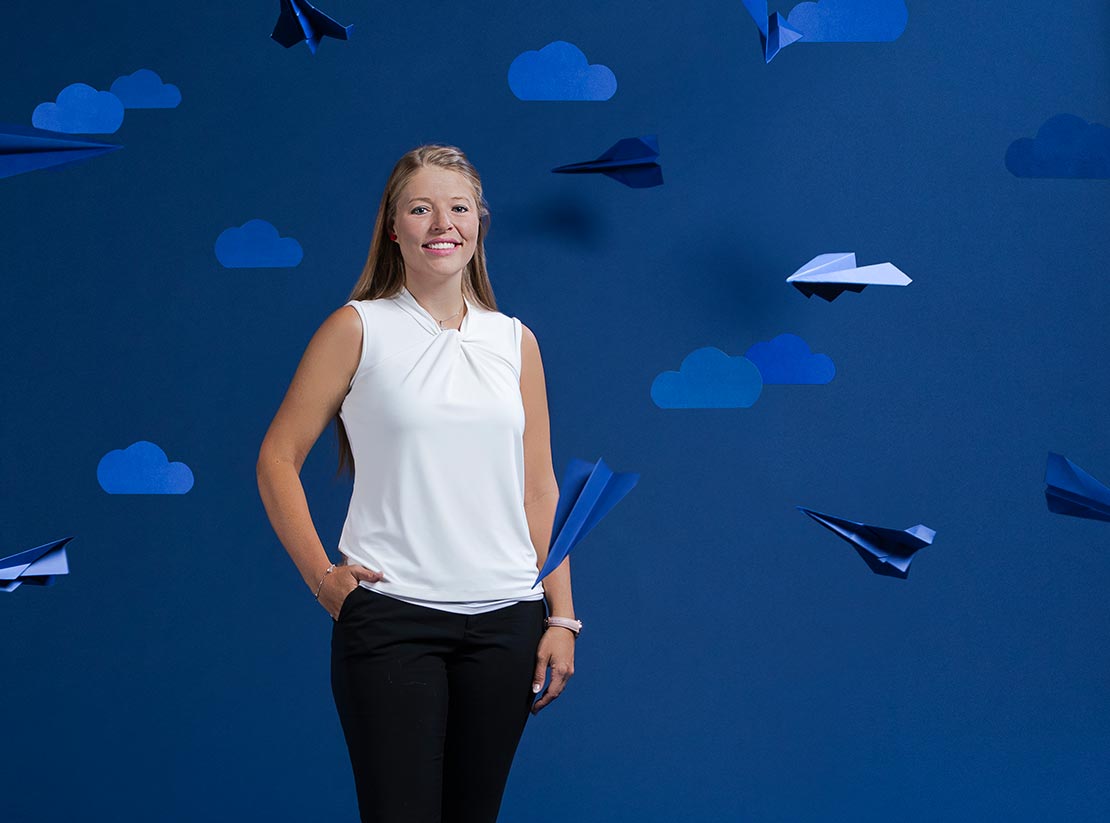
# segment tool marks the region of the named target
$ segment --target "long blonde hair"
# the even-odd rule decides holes
[[[352,290],[349,300],[370,300],[396,296],[405,284],[404,262],[398,245],[389,238],[389,230],[395,221],[399,196],[418,169],[431,166],[458,172],[472,185],[479,214],[479,225],[474,254],[464,271],[463,294],[465,298],[492,311],[497,311],[496,302],[487,271],[484,239],[489,230],[490,212],[482,191],[482,184],[477,171],[459,148],[441,144],[425,144],[409,151],[398,160],[385,186],[373,230],[367,260],[360,276]],[[355,469],[349,440],[338,412],[335,417],[339,455],[338,475],[347,467],[352,477]]]

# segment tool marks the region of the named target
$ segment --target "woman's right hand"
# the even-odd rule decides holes
[[[346,599],[359,585],[361,581],[376,582],[382,580],[384,576],[382,572],[375,571],[356,565],[347,565],[336,565],[332,572],[325,575],[318,599],[320,603],[331,616],[333,620],[337,620],[342,606]]]

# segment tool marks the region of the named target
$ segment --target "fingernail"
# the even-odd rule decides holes
[[[533,692],[534,694],[539,692],[542,688],[542,684],[540,683],[534,683],[532,689],[533,687]]]

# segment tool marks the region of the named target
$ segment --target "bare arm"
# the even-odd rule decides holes
[[[313,524],[299,475],[306,458],[325,427],[338,411],[358,364],[362,335],[361,321],[354,307],[342,307],[329,316],[310,340],[285,396],[261,444],[256,470],[260,495],[274,531],[300,572],[306,584],[313,592],[331,562]],[[320,596],[321,602],[335,617],[343,597],[358,583],[333,572]],[[334,580],[344,584],[336,588]]]
[[[559,491],[552,466],[549,417],[544,374],[538,343],[530,329],[523,327],[520,388],[526,420],[523,438],[525,471],[525,488],[524,503],[531,539],[537,554],[537,570],[546,562]],[[538,692],[542,687],[550,667],[551,675],[547,690],[532,706],[533,715],[560,695],[574,670],[574,635],[566,628],[552,627],[545,632],[537,651],[532,691]],[[550,616],[574,618],[574,609],[571,588],[570,565],[568,556],[543,581]]]
[[[525,488],[524,501],[531,539],[537,554],[537,568],[542,568],[547,556],[559,491],[552,466],[549,417],[544,374],[538,343],[533,333],[525,325],[522,340],[521,390],[526,422],[523,438],[525,473]],[[543,582],[550,613],[553,616],[574,617],[568,556]]]

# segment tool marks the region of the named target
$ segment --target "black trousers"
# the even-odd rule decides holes
[[[512,761],[535,697],[531,690],[537,645],[544,631],[545,601],[525,601],[484,614],[464,615],[418,606],[360,587],[348,595],[333,626],[331,676],[334,698],[348,746],[363,823],[495,823]]]

